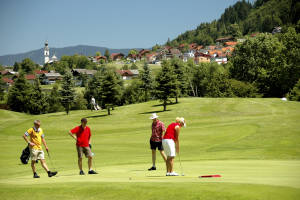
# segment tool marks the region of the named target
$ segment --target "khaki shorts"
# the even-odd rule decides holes
[[[42,160],[46,159],[44,157],[44,152],[43,150],[39,150],[31,148],[30,150],[31,150],[30,152],[31,160],[35,161],[38,160]]]
[[[82,156],[84,153],[86,157],[92,157],[92,153],[90,147],[84,147],[76,146],[78,155],[78,158],[82,158]]]

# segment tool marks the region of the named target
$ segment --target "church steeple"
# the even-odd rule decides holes
[[[49,63],[50,59],[49,58],[49,52],[48,41],[45,42],[44,51],[44,63],[46,63],[44,64]]]

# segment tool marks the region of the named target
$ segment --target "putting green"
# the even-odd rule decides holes
[[[106,112],[74,111],[68,116],[63,113],[57,113],[35,116],[0,110],[0,193],[1,199],[105,199],[273,199],[299,199],[300,195],[300,104],[296,102],[284,102],[277,99],[226,99],[189,98],[181,99],[179,104],[170,105],[167,112],[158,112],[163,108],[156,101],[116,108],[110,116],[106,116]],[[173,177],[165,177],[165,165],[157,153],[157,171],[146,171],[151,165],[151,153],[149,149],[150,125],[152,121],[148,119],[151,112],[157,112],[161,119],[166,125],[174,121],[176,116],[182,116],[186,118],[188,126],[181,132],[181,159],[185,176]],[[32,121],[37,118],[41,120],[52,158],[52,163],[46,155],[46,160],[50,168],[55,167],[59,172],[58,177],[48,178],[39,163],[38,170],[41,179],[33,179],[31,170],[29,165],[22,165],[19,160],[20,152],[26,145],[21,136],[32,125]],[[95,166],[99,174],[79,176],[77,167],[75,145],[73,140],[67,134],[68,130],[77,125],[81,117],[87,117],[92,131],[92,142],[95,155]],[[198,178],[198,175],[221,174],[222,178]],[[181,174],[178,160],[175,160],[175,170]],[[84,168],[86,172],[86,160],[84,158]]]

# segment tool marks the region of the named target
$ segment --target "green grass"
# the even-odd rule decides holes
[[[0,110],[0,191],[1,199],[153,199],[263,199],[300,199],[300,102],[285,102],[278,99],[231,99],[187,98],[180,100],[179,104],[169,105],[166,112],[160,112],[162,108],[157,101],[120,107],[113,111],[111,116],[107,116],[105,111],[94,112],[88,111],[74,111],[68,116],[64,113],[58,113],[35,116],[8,111]],[[165,168],[162,159],[158,156],[157,171],[148,173],[147,168],[151,167],[151,153],[149,149],[150,126],[151,122],[148,118],[151,112],[157,112],[161,119],[166,125],[174,121],[176,116],[184,116],[187,121],[187,128],[183,129],[180,136],[181,142],[181,158],[185,176],[175,177],[165,177]],[[32,125],[32,121],[37,118],[41,120],[48,145],[52,154],[54,166],[46,156],[47,163],[51,168],[56,167],[59,172],[58,177],[49,178],[39,165],[38,172],[42,177],[38,180],[33,180],[30,165],[21,165],[19,160],[20,152],[26,145],[21,136]],[[76,161],[76,153],[74,141],[67,135],[67,131],[78,124],[81,117],[88,117],[88,124],[91,128],[93,149],[95,156],[95,166],[100,175],[93,175],[79,176]],[[199,179],[198,175],[221,174],[222,178]],[[180,172],[179,161],[175,159],[175,171]],[[87,172],[86,158],[84,159],[84,168]]]

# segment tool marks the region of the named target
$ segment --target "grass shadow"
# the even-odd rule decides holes
[[[106,114],[99,114],[101,115],[88,116],[84,118],[99,118],[104,117],[109,115]]]
[[[147,114],[158,113],[171,111],[172,110],[167,110],[165,111],[157,111],[143,112],[138,114]]]
[[[167,106],[171,105],[180,104],[180,102],[176,103],[177,102],[171,102],[167,103]],[[155,104],[157,105],[152,105],[152,107],[161,107],[159,106],[163,107],[163,104]]]

